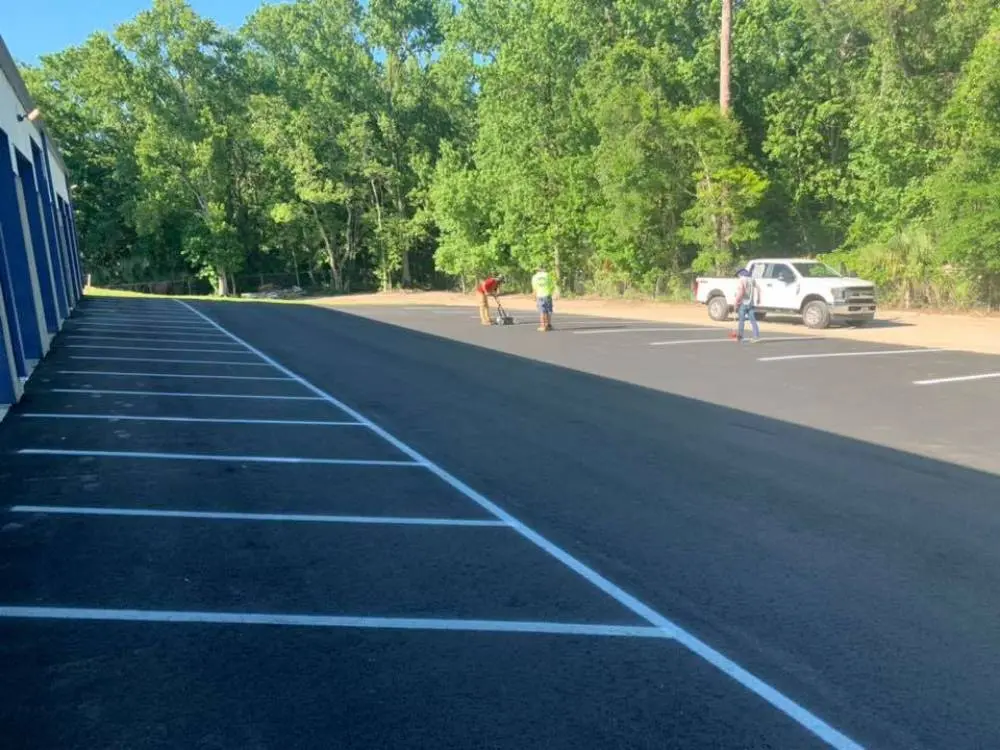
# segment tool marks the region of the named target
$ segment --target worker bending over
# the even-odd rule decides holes
[[[483,325],[492,325],[493,322],[491,318],[489,309],[488,296],[496,297],[499,293],[500,288],[504,281],[504,275],[498,275],[495,277],[489,276],[480,283],[476,288],[479,299],[479,308],[481,323]]]

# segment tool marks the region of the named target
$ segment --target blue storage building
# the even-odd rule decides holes
[[[0,417],[21,397],[23,386],[82,294],[83,280],[68,173],[56,145],[46,134],[43,116],[31,98],[5,43],[0,37]]]

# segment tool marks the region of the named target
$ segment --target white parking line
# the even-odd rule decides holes
[[[67,322],[81,327],[85,326],[99,328],[131,327],[157,330],[175,328],[184,330],[197,329],[211,329],[196,318],[178,318],[167,321],[154,321],[148,322],[144,319],[132,317],[120,317],[122,318],[100,319],[70,318]]]
[[[913,384],[919,386],[972,381],[1000,378],[1000,372],[988,373],[973,375],[913,381]]]
[[[414,461],[353,459],[312,458],[273,456],[245,456],[235,455],[113,451],[54,449],[35,449],[27,448],[16,451],[21,455],[34,455],[136,459],[259,463],[329,465],[343,465],[385,467],[420,467],[421,463]]]
[[[195,352],[216,353],[235,354],[240,353],[251,354],[236,346],[231,346],[226,349],[198,348],[151,347],[84,344],[61,344],[62,347],[73,349],[92,349],[115,350],[138,351],[158,351],[181,352]]]
[[[715,344],[728,343],[733,346],[736,342],[733,339],[728,337],[724,332],[720,332],[719,336],[713,338],[697,339],[687,339],[652,342],[649,343],[650,346],[669,346],[693,344]],[[801,336],[788,336],[786,337],[768,337],[759,339],[762,342],[789,341],[808,341],[823,340],[817,337]]]
[[[500,633],[516,633],[663,639],[667,637],[659,628],[645,626],[610,625],[522,621],[427,618],[409,618],[237,613],[182,611],[164,611],[16,606],[0,606],[0,617],[20,619],[46,619],[167,623],[199,623],[241,625],[274,625],[303,627],[446,631]]]
[[[188,316],[157,316],[135,315],[87,314],[78,317],[73,315],[69,321],[90,324],[130,324],[138,322],[147,322],[151,325],[171,323],[196,322],[195,318]]]
[[[511,527],[515,531],[628,609],[659,629],[665,637],[671,638],[737,682],[837,750],[861,750],[861,746],[792,699],[621,588],[578,559],[525,524],[480,493],[354,409],[297,374],[234,334],[188,303],[178,300],[178,304],[193,312],[264,360],[291,377],[336,408],[366,426],[400,451],[434,474],[444,482]]]
[[[821,353],[798,355],[789,355],[757,358],[761,362],[767,362],[806,359],[835,358],[846,357],[878,356],[910,354],[920,354],[947,351],[943,349],[928,349],[920,348],[918,349],[902,349],[849,352]]]
[[[408,517],[263,513],[183,511],[95,507],[50,506],[18,505],[10,508],[10,512],[121,517],[139,517],[222,520],[316,523],[434,526],[483,527],[504,527],[504,523],[496,519],[488,520]]]
[[[69,332],[74,340],[105,340],[176,343],[221,343],[222,337],[214,333],[193,333],[187,334],[182,338],[177,337],[171,338],[177,332],[168,332],[167,337],[154,336],[144,332],[132,332],[119,330],[113,331],[109,330],[100,332],[78,331]],[[207,338],[212,340],[203,342],[193,341],[192,338]],[[126,336],[120,334],[131,334]]]
[[[49,391],[55,393],[79,394],[149,396],[205,398],[223,398],[269,400],[289,400],[310,401],[323,400],[317,397],[304,396],[265,395],[179,392],[130,390],[54,388]]]
[[[572,332],[576,335],[620,334],[625,333],[658,332],[704,332],[712,330],[711,328],[703,326],[701,327],[654,327],[606,328],[599,328],[579,330],[575,330]]]
[[[151,373],[145,372],[128,372],[84,370],[57,370],[58,374],[73,375],[97,375],[123,377],[153,377],[176,378],[233,380],[266,381],[277,381],[294,382],[286,376],[279,377],[269,376],[249,376],[202,374]]]
[[[132,333],[140,333],[145,334],[153,332],[162,332],[179,333],[195,331],[209,331],[208,327],[200,325],[190,326],[166,325],[137,325],[122,323],[105,323],[81,322],[73,325],[70,330],[75,331],[92,331],[107,332],[123,330]],[[216,332],[212,335],[219,336]]]
[[[96,420],[116,422],[123,421],[189,423],[234,424],[257,425],[319,426],[354,427],[364,427],[361,423],[350,421],[298,420],[268,419],[210,418],[155,416],[100,414],[84,414],[22,413],[21,418]]]
[[[267,362],[245,362],[222,360],[203,360],[155,358],[109,357],[69,355],[67,359],[78,361],[125,362],[152,363],[183,364],[210,365],[240,366],[245,367],[251,366],[256,367],[271,367]]]
[[[132,312],[121,310],[95,310],[84,310],[78,315],[75,314],[71,319],[87,319],[108,318],[115,319],[164,321],[168,320],[187,321],[194,321],[195,317],[184,314],[168,314],[158,313]]]

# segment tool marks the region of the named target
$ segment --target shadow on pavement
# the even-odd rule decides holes
[[[796,697],[838,727],[882,747],[977,747],[1000,735],[1000,715],[994,709],[994,686],[1000,678],[1000,639],[995,626],[1000,604],[1000,477],[873,444],[333,311],[215,305],[205,307],[233,332],[261,341],[268,353],[361,411],[640,598]]]
[[[229,330],[381,425],[594,569],[857,740],[874,747],[992,747],[1000,733],[995,694],[1000,677],[1000,546],[1000,477],[768,418],[314,306],[198,303]],[[420,663],[420,675],[401,702],[390,687],[409,655],[378,661],[390,649],[353,634],[304,670],[325,667],[309,681],[287,674],[288,684],[268,684],[270,722],[282,720],[282,706],[324,706],[336,696],[322,696],[328,680],[353,696],[358,709],[326,729],[326,743],[339,731],[345,748],[386,740],[398,745],[406,726],[430,726],[448,705],[448,735],[433,746],[467,747],[488,738],[497,747],[580,747],[589,735],[593,747],[726,746],[768,746],[755,721],[778,714],[761,702],[725,713],[731,692],[673,693],[704,678],[704,662],[672,662],[668,643],[616,661],[600,656],[598,676],[585,663],[556,661],[562,682],[536,690],[528,673],[506,691],[506,671],[492,662],[477,668],[475,653],[440,652],[442,662],[487,675],[487,681],[435,681],[437,666]],[[49,685],[61,676],[75,687],[79,705],[59,708],[69,738],[80,725],[95,733],[93,716],[112,710],[120,690],[121,659],[91,654],[86,673],[72,667],[73,643],[44,629],[41,639],[0,654],[26,682],[27,704],[5,701],[0,710],[34,711],[35,718],[51,717],[66,696]],[[280,642],[227,634],[229,659],[193,677],[150,643],[111,627],[107,633],[156,674],[168,674],[171,696],[161,711],[144,708],[141,721],[171,736],[198,737],[172,733],[165,716],[184,713],[196,727],[233,704],[226,691],[239,690],[243,663],[284,663]],[[179,649],[194,649],[203,632],[165,631]],[[559,733],[524,738],[544,716]],[[520,652],[546,674],[555,668],[544,654]],[[197,690],[198,705],[179,705],[189,684],[214,687]],[[138,742],[128,715],[114,718]],[[0,565],[15,551],[0,539]],[[432,701],[414,700],[414,692],[431,688]],[[55,665],[55,673],[35,670],[36,662]],[[392,555],[394,550],[380,547],[365,554]],[[635,685],[636,675],[649,675],[650,684]],[[142,690],[155,699],[157,685]]]

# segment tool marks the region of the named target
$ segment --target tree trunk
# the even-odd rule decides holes
[[[217,280],[217,292],[218,296],[226,297],[229,296],[230,292],[229,280],[227,272],[224,268],[216,268]]]
[[[329,265],[330,265],[332,285],[335,291],[342,291],[342,281],[340,271],[337,266],[336,261],[332,247],[328,245],[327,249]]]
[[[733,0],[722,0],[722,12],[720,50],[720,111],[725,116],[730,115],[731,101],[731,92],[730,88],[731,78],[731,44],[732,30]]]
[[[405,35],[400,38],[398,47],[389,51],[387,62],[387,66],[389,94],[389,114],[393,121],[398,122],[395,106],[398,88],[401,83],[402,69],[404,53],[400,55],[400,50],[405,50],[407,42]],[[401,254],[401,286],[408,289],[412,284],[409,253],[409,247],[403,247]],[[397,175],[403,175],[400,151],[402,147],[395,136],[391,145],[392,160]],[[397,184],[396,189],[391,191],[394,195],[397,215],[401,221],[406,216],[401,184]]]
[[[349,294],[352,274],[354,273],[354,261],[356,256],[355,225],[355,215],[353,203],[349,200],[345,205],[347,216],[345,231],[345,261],[343,270],[344,276],[344,291]]]
[[[412,286],[412,281],[410,265],[409,247],[405,246],[402,252],[401,259],[401,287],[408,288]],[[396,195],[396,203],[397,213],[401,219],[405,214],[405,205],[401,195]]]
[[[340,291],[342,287],[341,277],[336,258],[335,248],[320,218],[317,210],[315,206],[311,206],[313,215],[320,233],[327,254],[331,275],[331,282],[334,290]]]
[[[375,202],[380,251],[380,272],[382,276],[382,291],[385,292],[391,291],[391,281],[384,241],[381,204],[375,181],[371,180],[371,185]]]
[[[402,251],[401,262],[401,286],[404,288],[408,288],[412,286],[409,251],[407,248]]]
[[[345,231],[345,239],[346,257],[353,260],[354,254],[354,246],[353,223],[354,219],[353,212],[353,206],[349,200],[346,205],[347,219]]]
[[[296,286],[301,287],[302,286],[301,281],[299,266],[297,259],[297,253],[293,250],[292,252],[293,268],[296,280]]]

